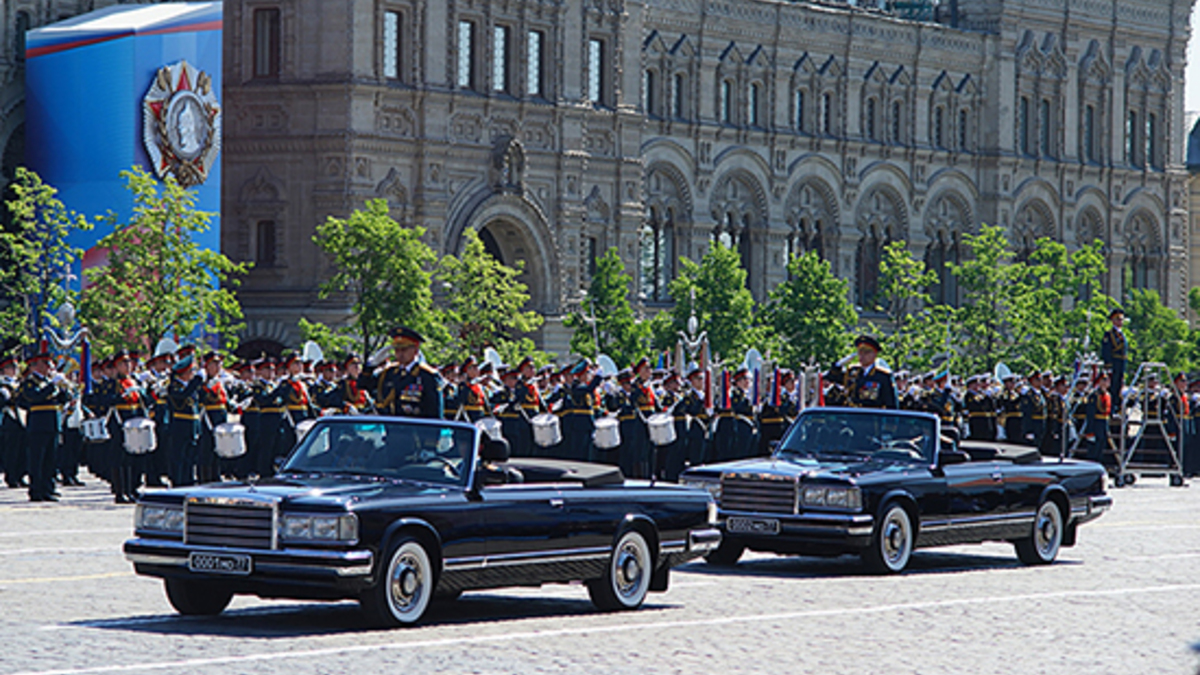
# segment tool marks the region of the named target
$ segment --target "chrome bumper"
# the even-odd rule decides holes
[[[868,513],[829,513],[813,512],[796,515],[732,511],[720,511],[719,520],[722,531],[731,536],[747,537],[767,539],[795,537],[804,538],[869,540],[874,533],[874,518]],[[726,526],[730,517],[772,520],[778,520],[780,525],[778,534],[770,535],[749,532],[745,533],[729,532]]]
[[[689,532],[688,543],[689,552],[700,555],[704,555],[714,550],[719,546],[722,536],[720,530],[715,528],[696,530]]]
[[[127,560],[136,565],[187,569],[190,553],[203,553],[246,555],[252,557],[253,569],[250,578],[275,576],[298,577],[350,578],[371,576],[373,568],[373,553],[368,550],[357,550],[283,549],[275,550],[222,548],[190,545],[178,541],[137,538],[125,541],[124,552]]]

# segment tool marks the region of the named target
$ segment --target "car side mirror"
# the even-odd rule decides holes
[[[285,463],[287,458],[283,456],[278,456],[273,459],[272,465],[275,473],[279,473]]]
[[[969,460],[969,455],[960,451],[943,451],[938,453],[938,466],[943,467],[951,465],[967,463]]]

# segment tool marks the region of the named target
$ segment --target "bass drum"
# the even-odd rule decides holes
[[[562,440],[562,436],[559,418],[555,415],[547,413],[543,413],[532,418],[531,422],[534,441],[539,447],[548,448],[559,444]]]
[[[596,448],[603,450],[612,450],[618,448],[621,444],[621,438],[618,419],[611,417],[604,417],[595,421],[595,427],[593,435],[593,442]]]
[[[670,445],[676,441],[676,432],[673,418],[670,414],[664,413],[658,413],[650,416],[647,420],[648,432],[650,441],[655,445],[660,447]]]
[[[246,454],[245,433],[245,427],[237,423],[226,422],[218,425],[214,428],[215,454],[224,459],[235,459]]]
[[[125,452],[132,455],[143,455],[153,452],[156,448],[155,422],[143,417],[128,419],[123,424]]]

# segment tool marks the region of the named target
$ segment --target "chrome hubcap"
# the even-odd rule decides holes
[[[895,564],[901,561],[907,552],[908,546],[907,527],[897,515],[891,515],[885,523],[882,539],[885,558],[891,564]]]
[[[632,543],[626,543],[618,552],[616,563],[616,583],[618,592],[626,598],[636,594],[641,581],[644,567],[640,557],[640,552],[637,546]]]
[[[1036,526],[1036,536],[1039,552],[1045,556],[1053,553],[1058,544],[1059,528],[1057,514],[1053,505],[1047,504],[1039,511]]]
[[[394,607],[402,613],[407,611],[418,602],[422,588],[423,577],[419,562],[414,555],[405,554],[400,556],[394,564],[390,580],[391,596],[391,601]]]

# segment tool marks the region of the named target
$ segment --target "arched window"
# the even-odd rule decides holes
[[[748,89],[747,108],[747,122],[749,126],[758,127],[764,126],[760,117],[761,107],[761,85],[757,83],[751,83]]]
[[[1085,107],[1083,134],[1084,156],[1087,162],[1097,163],[1096,140],[1096,107],[1090,104]]]
[[[805,182],[792,189],[786,203],[786,221],[789,226],[789,231],[786,243],[786,265],[796,256],[811,251],[823,258],[827,255],[824,239],[827,230],[835,220],[836,203],[831,204],[831,199],[827,198],[828,192],[822,189],[815,182]]]
[[[806,130],[805,119],[805,94],[804,90],[797,90],[795,94],[795,130],[803,134]]]
[[[969,113],[967,109],[960,109],[958,116],[957,133],[958,131],[958,150],[964,152],[969,150],[970,131],[969,126]]]
[[[25,61],[26,43],[26,34],[31,26],[31,17],[26,11],[18,11],[15,18],[14,43],[14,59],[19,62]]]
[[[277,247],[276,224],[274,220],[263,220],[256,223],[256,236],[255,267],[260,268],[271,268],[277,265]]]
[[[1040,103],[1039,114],[1040,154],[1045,157],[1054,157],[1052,120],[1051,109],[1051,102],[1047,99],[1042,99]]]
[[[660,113],[658,99],[656,71],[651,70],[644,71],[643,92],[643,97],[646,113],[650,116],[657,117]]]
[[[891,116],[891,137],[890,139],[893,144],[900,145],[903,143],[903,107],[901,101],[897,100],[892,103]]]
[[[720,95],[720,111],[719,111],[721,122],[725,124],[733,124],[734,101],[733,100],[733,83],[729,80],[723,80],[721,84]]]
[[[1130,165],[1136,167],[1141,167],[1142,163],[1139,157],[1139,117],[1137,111],[1129,111],[1127,119],[1126,136],[1126,162]]]
[[[676,73],[673,78],[672,93],[672,98],[673,114],[676,119],[686,119],[686,75],[682,73]]]
[[[1021,97],[1018,108],[1017,125],[1018,138],[1017,143],[1018,147],[1017,152],[1021,154],[1031,154],[1030,113],[1030,103],[1028,97]]]
[[[640,233],[639,279],[640,283],[639,295],[642,300],[652,302],[661,302],[669,300],[668,287],[672,277],[674,257],[673,250],[674,228],[674,213],[671,209],[663,210],[653,207],[648,210],[646,219]]]
[[[827,92],[822,95],[821,124],[822,131],[826,136],[834,136],[833,107],[833,93]]]
[[[856,258],[856,302],[866,312],[876,312],[885,301],[879,295],[879,271],[883,248],[890,242],[897,239],[902,217],[899,199],[881,189],[876,189],[862,199],[857,218],[862,235],[858,247]]]
[[[866,102],[866,108],[864,114],[864,130],[866,137],[870,140],[874,141],[878,140],[877,117],[877,103],[875,98],[869,98]]]
[[[766,220],[765,199],[761,186],[755,177],[743,171],[734,171],[718,180],[712,191],[712,212],[716,225],[713,234],[713,240],[731,248],[736,247],[747,275],[747,285],[757,298],[766,292],[759,284],[763,277],[765,262],[756,263],[755,243],[753,233],[763,226]]]
[[[934,109],[933,128],[933,144],[936,148],[943,149],[946,147],[944,134],[945,130],[945,110],[943,106],[939,106]]]

